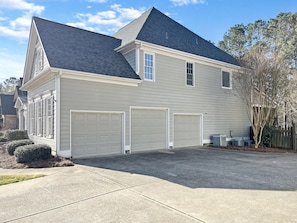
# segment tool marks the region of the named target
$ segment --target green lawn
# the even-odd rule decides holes
[[[26,180],[37,178],[45,176],[46,175],[40,174],[36,174],[38,175],[0,175],[0,186],[3,185],[13,183],[20,182]]]

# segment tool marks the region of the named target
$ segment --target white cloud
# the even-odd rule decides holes
[[[21,10],[21,11],[25,10],[30,12],[31,13],[41,14],[41,13],[44,9],[44,7],[42,6],[36,5],[33,3],[29,3],[23,0],[1,0],[0,3],[0,8],[15,10]]]
[[[19,40],[24,40],[28,38],[29,36],[29,32],[31,21],[31,17],[35,14],[40,15],[45,8],[44,6],[36,5],[34,3],[30,3],[24,0],[1,0],[0,3],[0,9],[9,10],[17,10],[21,11],[23,15],[19,17],[15,18],[5,18],[1,17],[0,20],[0,36],[4,36],[12,38]]]
[[[13,29],[17,29],[21,27],[30,27],[31,23],[31,17],[25,15],[25,16],[17,18],[14,20],[10,22],[10,24]]]
[[[21,40],[25,39],[29,37],[29,30],[17,30],[11,29],[7,27],[3,26],[0,26],[0,36],[4,36],[9,37],[16,39]]]
[[[115,4],[110,6],[110,10],[98,12],[95,14],[89,14],[91,13],[83,14],[82,13],[75,15],[79,22],[69,23],[67,24],[73,26],[90,30],[107,34],[111,34],[121,28],[129,22],[139,17],[145,10],[145,8],[136,9],[132,7],[128,8],[123,8],[120,4]]]
[[[205,4],[206,2],[206,0],[169,0],[176,6],[181,6],[191,4]]]

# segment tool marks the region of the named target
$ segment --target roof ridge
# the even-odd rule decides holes
[[[50,66],[59,69],[74,70],[82,72],[98,74],[112,76],[135,79],[139,79],[139,77],[125,59],[123,55],[114,50],[121,45],[122,40],[115,37],[67,25],[40,18],[34,17],[36,26],[36,30],[42,43],[46,56]],[[118,61],[115,65],[114,61]]]
[[[143,27],[144,24],[148,17],[155,8],[153,7],[151,7],[151,8],[142,13],[139,17],[131,21],[127,24],[121,28],[116,32],[112,35],[115,37],[122,40],[122,46],[125,45],[130,42],[136,40],[139,33]]]
[[[143,26],[138,33],[136,39],[142,41],[148,42],[154,44],[178,50],[200,56],[211,59],[228,63],[235,65],[239,65],[238,61],[233,57],[229,54],[217,47],[209,41],[208,41],[180,23],[171,18],[157,9],[153,8],[152,9],[146,20],[143,24]],[[154,30],[158,30],[158,32],[154,32]]]
[[[140,16],[135,19],[134,19],[122,27],[117,31],[116,32],[114,35],[124,29],[128,26],[133,23],[135,23],[147,13],[149,14],[147,15],[151,14],[147,12],[150,12],[154,9],[156,8],[152,7],[151,8],[142,13]]]
[[[116,37],[105,34],[104,34],[97,32],[85,29],[78,27],[73,26],[71,25],[65,24],[47,19],[35,16],[32,17],[33,20],[38,19],[46,22],[51,23],[62,26],[75,29],[86,32],[92,33],[94,34],[103,36],[119,40],[121,39],[116,38]],[[38,30],[38,25],[37,28]]]

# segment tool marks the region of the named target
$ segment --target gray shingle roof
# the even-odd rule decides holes
[[[93,73],[126,78],[139,79],[139,77],[125,59],[122,54],[118,53],[114,49],[121,45],[121,40],[108,36],[69,26],[39,18],[33,17],[35,23],[48,60],[51,67]]]
[[[24,91],[20,90],[20,86],[16,86],[17,95],[20,99],[22,102],[23,103],[27,103],[27,91]]]
[[[137,40],[143,41],[170,48],[178,50],[200,56],[224,62],[235,65],[239,65],[239,62],[233,57],[191,31],[167,16],[156,9],[152,8],[146,12],[139,18],[129,24],[118,31],[118,32],[113,35],[118,38],[123,39],[123,42],[129,42],[130,40],[131,36],[135,36]],[[126,41],[127,38],[129,41]]]
[[[16,109],[14,107],[14,95],[12,95],[0,94],[0,114],[7,115],[16,115]]]

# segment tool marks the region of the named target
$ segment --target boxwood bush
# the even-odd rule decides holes
[[[23,146],[26,145],[33,144],[35,143],[31,140],[29,139],[25,139],[23,140],[17,140],[9,142],[6,145],[6,149],[9,155],[14,155],[14,153],[17,147]]]
[[[27,139],[29,138],[27,132],[27,130],[8,130],[7,132],[6,130],[5,137],[7,140],[8,141],[18,140]]]
[[[8,140],[5,138],[0,138],[0,142],[6,142]]]
[[[15,151],[14,154],[16,158],[16,162],[21,163],[25,163],[40,160],[45,160],[51,158],[51,147],[45,144],[34,144],[30,145],[27,145],[18,147]]]

